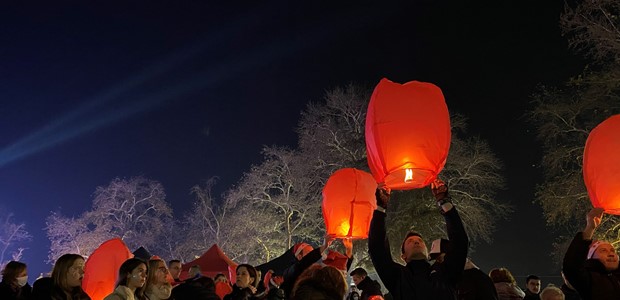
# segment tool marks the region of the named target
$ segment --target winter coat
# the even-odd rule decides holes
[[[232,292],[224,297],[223,300],[253,300],[258,299],[258,298],[254,296],[249,288],[242,288],[238,287],[235,283],[232,288]]]
[[[283,289],[287,298],[290,297],[295,283],[298,277],[307,269],[313,264],[317,262],[322,256],[320,248],[315,248],[301,259],[290,266],[283,271],[283,281],[279,288]]]
[[[105,297],[104,300],[138,300],[133,291],[126,286],[122,285],[118,285],[112,293]]]
[[[193,281],[190,281],[179,284],[172,289],[172,299],[177,300],[221,300],[221,298],[215,293],[215,289],[210,289],[203,285]]]
[[[498,282],[494,284],[498,295],[498,300],[522,300],[525,296],[525,294],[517,285],[506,282]]]
[[[582,232],[578,232],[573,239],[566,252],[563,261],[563,272],[567,280],[578,292],[584,300],[615,300],[620,299],[620,268],[613,271],[607,271],[601,262],[596,259],[587,259],[587,256],[591,240],[584,240]]]
[[[526,288],[525,293],[526,294],[523,300],[540,300],[539,294],[535,294],[531,292]]]
[[[374,266],[380,278],[393,297],[393,299],[422,300],[430,299],[443,300],[451,300],[456,299],[456,286],[458,278],[462,274],[467,255],[468,245],[468,238],[457,210],[455,206],[446,212],[442,212],[446,223],[448,237],[452,244],[452,248],[447,251],[443,263],[433,270],[428,260],[412,260],[405,266],[393,261],[391,254],[389,242],[387,238],[385,221],[386,213],[379,211],[374,212],[370,227],[368,241],[369,253]]]
[[[569,287],[565,284],[563,284],[560,288],[564,294],[565,296],[565,300],[582,300],[582,299],[578,292],[575,290]]]
[[[490,277],[475,266],[468,268],[466,267],[457,285],[457,298],[460,300],[498,300],[498,295],[495,286]]]
[[[370,277],[366,276],[357,286],[358,289],[363,291],[362,292],[360,296],[360,300],[368,300],[369,297],[372,296],[376,295],[383,296],[381,289],[381,285],[377,281],[370,278]]]
[[[30,285],[26,283],[23,287],[19,287],[18,285],[9,283],[4,281],[0,282],[0,299],[5,300],[31,300],[31,295],[32,289]]]

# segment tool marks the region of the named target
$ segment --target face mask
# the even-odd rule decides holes
[[[16,278],[17,282],[17,284],[21,287],[25,286],[26,285],[28,280],[28,276],[26,276],[28,275]]]

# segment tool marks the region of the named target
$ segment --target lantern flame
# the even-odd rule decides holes
[[[411,182],[413,179],[413,170],[408,168],[408,169],[405,170],[406,174],[405,175],[404,182],[407,183]]]

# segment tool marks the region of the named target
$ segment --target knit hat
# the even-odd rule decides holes
[[[294,255],[296,257],[300,254],[301,254],[304,248],[309,247],[313,247],[308,244],[303,242],[295,244],[295,245],[293,249]]]
[[[429,256],[431,260],[435,260],[441,253],[446,253],[450,247],[450,241],[446,239],[437,239],[432,242],[431,249],[429,253]]]
[[[594,254],[596,250],[601,244],[606,243],[603,241],[598,240],[600,241],[594,241],[590,244],[589,249],[587,256],[587,259],[591,259]]]

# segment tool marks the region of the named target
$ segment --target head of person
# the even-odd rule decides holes
[[[541,280],[538,276],[534,275],[528,275],[526,278],[526,287],[529,291],[530,292],[534,294],[539,294],[539,293],[541,289]]]
[[[314,249],[311,245],[301,242],[303,243],[296,243],[293,249],[294,255],[298,261],[299,260],[300,260]]]
[[[450,241],[446,239],[437,239],[433,241],[431,245],[431,249],[429,253],[429,259],[434,260],[438,263],[443,263],[444,258],[450,246]]]
[[[201,269],[199,265],[194,265],[190,267],[188,271],[189,278],[193,278],[202,276],[202,274]]]
[[[604,268],[608,271],[613,271],[618,269],[619,265],[619,258],[615,248],[611,243],[604,241],[593,241],[590,246],[587,257],[589,259],[593,259],[597,260],[603,264]]]
[[[347,291],[347,283],[341,271],[334,267],[330,266],[323,266],[319,264],[315,264],[305,270],[298,278],[294,286],[290,300],[314,299],[317,300],[343,300]]]
[[[71,293],[77,289],[81,290],[82,281],[84,276],[85,259],[81,255],[75,254],[65,254],[58,258],[54,265],[51,276],[53,286],[59,288],[66,293]]]
[[[409,231],[405,237],[401,245],[401,258],[407,263],[413,260],[417,260],[428,259],[428,250],[426,245],[420,234],[414,231]]]
[[[555,286],[547,286],[547,287],[543,289],[539,296],[541,300],[564,300],[565,296],[561,289]]]
[[[27,265],[24,263],[16,261],[9,261],[6,265],[2,271],[2,282],[6,283],[12,286],[22,287],[26,285],[28,280]]]
[[[134,290],[136,294],[142,294],[142,290],[146,282],[148,271],[147,265],[142,259],[134,257],[126,260],[119,268],[118,279],[116,286],[122,285]]]
[[[503,282],[511,284],[516,284],[515,278],[509,270],[505,268],[494,268],[489,272],[489,276],[494,283],[499,283]]]
[[[182,264],[180,260],[174,259],[172,260],[170,260],[168,264],[170,274],[174,280],[178,280],[180,276],[181,272]]]
[[[351,272],[350,275],[352,277],[353,281],[356,286],[368,276],[367,271],[364,269],[360,267],[358,267]]]
[[[240,288],[246,288],[250,286],[257,287],[260,279],[257,270],[252,266],[248,264],[239,264],[236,269],[236,280],[235,285]]]
[[[220,282],[224,282],[228,283],[228,279],[227,278],[224,274],[220,273],[218,273],[214,278],[214,282],[216,283]]]
[[[209,291],[214,292],[215,292],[215,284],[214,280],[207,276],[202,276],[193,281],[193,284],[197,285]]]
[[[170,284],[168,268],[163,260],[158,258],[148,260],[147,270],[148,268],[147,278],[145,287],[154,286],[158,286]]]

